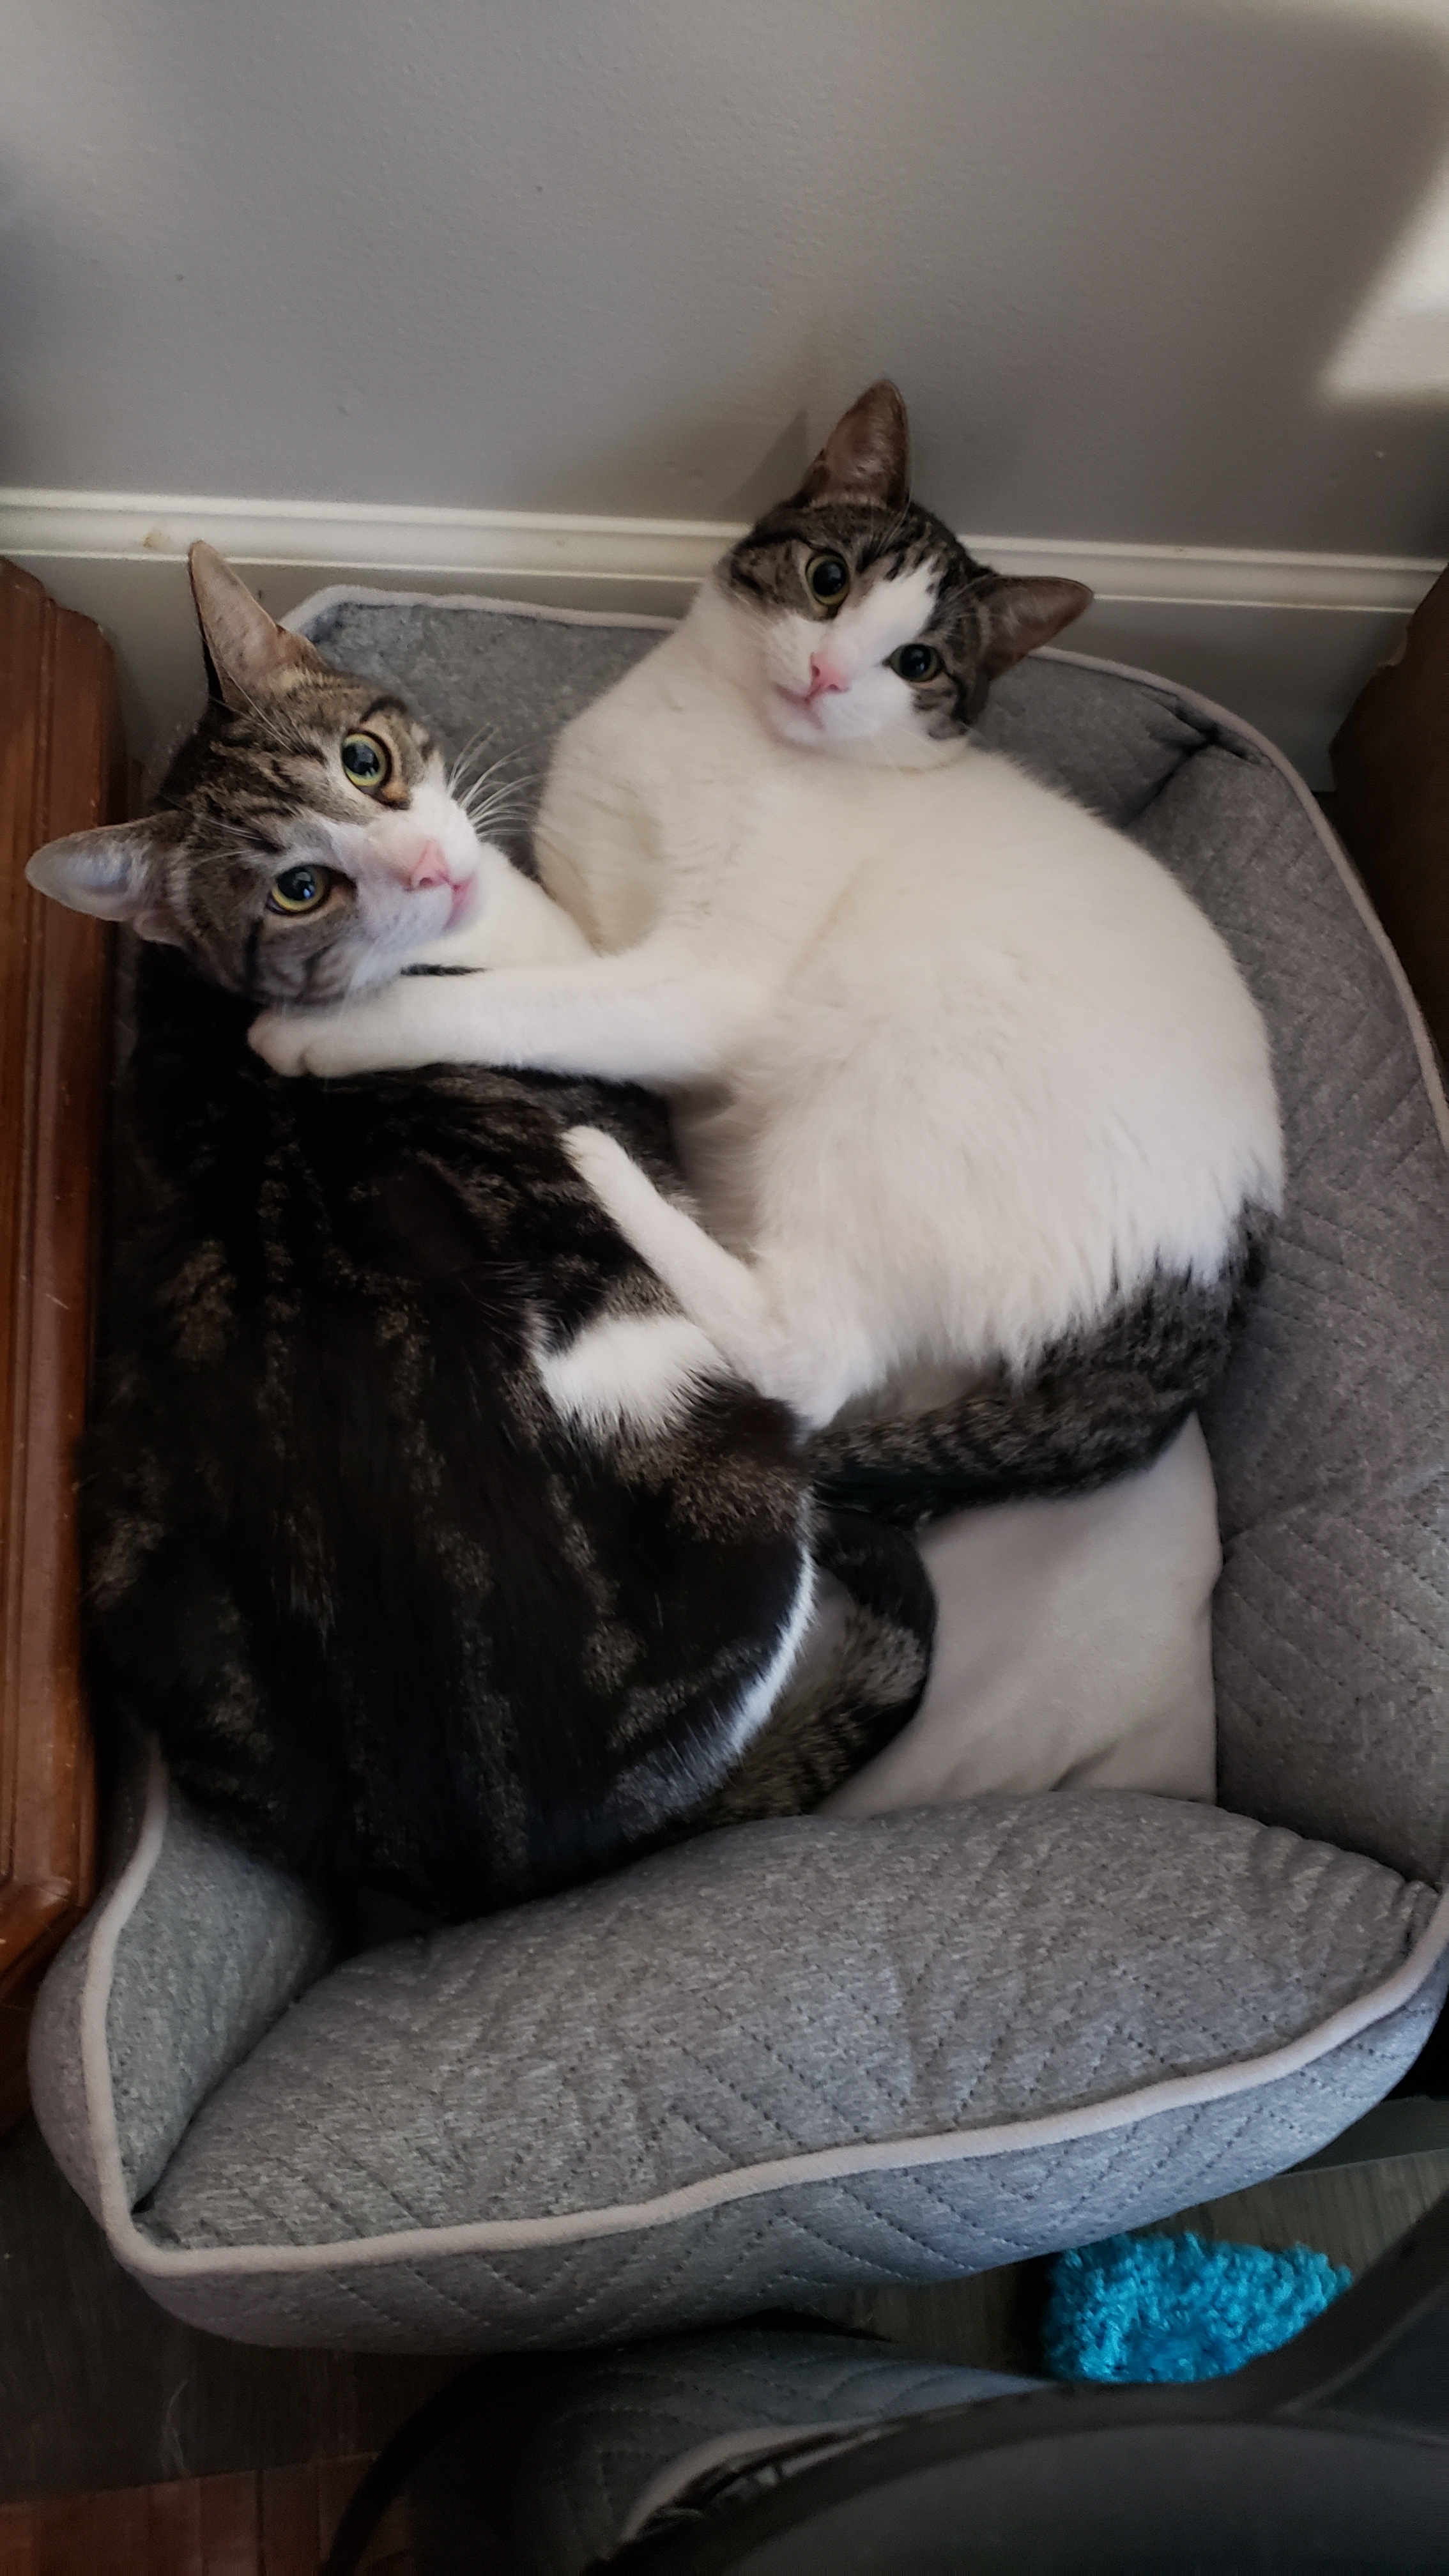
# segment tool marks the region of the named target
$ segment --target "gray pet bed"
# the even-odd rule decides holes
[[[1449,1249],[1444,1096],[1402,979],[1311,799],[1266,742],[1175,685],[1064,653],[1036,657],[996,691],[986,734],[1132,831],[1181,877],[1225,931],[1269,1018],[1290,1133],[1291,1201],[1265,1296],[1208,1421],[1227,1555],[1215,1625],[1222,1807],[1109,1791],[987,1798],[860,1821],[798,1819],[712,1836],[555,1901],[334,1964],[328,1928],[305,1894],[202,1832],[155,1779],[119,1834],[118,1876],[50,1973],[33,2031],[33,2096],[46,2137],[127,2268],[176,2316],[250,2340],[418,2350],[597,2341],[734,2316],[838,2287],[942,2278],[1137,2225],[1282,2169],[1360,2116],[1412,2062],[1449,1980],[1449,1729],[1444,1490],[1449,1441]],[[334,660],[403,684],[459,744],[482,724],[537,772],[555,727],[649,645],[648,622],[576,619],[470,604],[329,593],[306,614]]]

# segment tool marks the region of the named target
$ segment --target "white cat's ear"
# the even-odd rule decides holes
[[[207,543],[198,540],[189,550],[190,581],[207,658],[212,693],[238,711],[282,686],[301,669],[323,667],[312,645],[277,625],[225,559]]]
[[[71,910],[132,926],[143,936],[172,943],[176,937],[159,899],[158,847],[153,823],[146,819],[73,834],[44,846],[29,859],[25,873],[30,886]]]
[[[1087,586],[1068,579],[1044,576],[1020,577],[992,574],[972,584],[972,595],[984,611],[988,629],[981,667],[990,677],[1004,673],[1033,650],[1047,643],[1089,607],[1094,595]]]
[[[835,426],[809,469],[796,499],[806,502],[834,498],[873,502],[892,509],[903,508],[909,497],[910,454],[908,418],[903,398],[892,381],[883,378],[870,385]]]

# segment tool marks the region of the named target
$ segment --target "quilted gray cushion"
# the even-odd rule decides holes
[[[1130,1792],[1066,1793],[915,1811],[907,1833],[890,1818],[843,1824],[793,1819],[710,1837],[515,1916],[362,1953],[310,1988],[202,2110],[150,2200],[149,2232],[168,2243],[331,2242],[342,2236],[635,2205],[776,2156],[985,2128],[1102,2101],[1252,2057],[1317,2024],[1396,1970],[1433,1911],[1434,1897],[1361,1860],[1221,1812]]]
[[[173,1811],[158,1780],[136,1858],[46,1983],[32,2056],[37,2106],[47,2135],[125,2261],[175,2314],[251,2339],[445,2349],[633,2335],[870,2281],[939,2278],[1112,2231],[1281,2169],[1369,2108],[1418,2050],[1448,1976],[1446,1908],[1381,1865],[1209,1808],[1125,1792],[1056,1793],[850,1823],[797,1819],[708,1837],[594,1886],[475,1926],[370,1951],[316,1979],[318,1929],[279,1882]],[[260,1994],[300,1998],[253,2044]],[[229,2027],[239,2064],[215,2082]]]
[[[51,1975],[36,2028],[34,2087],[46,2132],[130,2265],[175,2312],[250,2338],[443,2348],[634,2335],[824,2288],[956,2273],[1138,2223],[1279,2168],[1348,2124],[1412,2059],[1444,1989],[1449,1912],[1433,1906],[1449,1828],[1444,1497],[1449,1439],[1449,1221],[1436,1092],[1394,974],[1310,802],[1269,749],[1181,690],[1066,656],[1038,657],[996,693],[992,738],[1133,830],[1188,882],[1230,939],[1269,1017],[1288,1117],[1292,1196],[1271,1278],[1241,1356],[1208,1417],[1227,1545],[1215,1630],[1225,1800],[1239,1816],[1113,1792],[985,1801],[857,1823],[812,1818],[715,1837],[548,1904],[319,1973],[325,1931],[291,1892],[154,1802],[136,1862]],[[552,728],[651,641],[649,628],[445,606],[331,601],[310,628],[335,659],[406,686],[458,745],[486,720],[538,769]]]

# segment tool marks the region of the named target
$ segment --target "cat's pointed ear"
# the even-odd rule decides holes
[[[1008,670],[1029,653],[1048,642],[1090,606],[1094,595],[1088,587],[1069,579],[1045,576],[1019,577],[991,574],[972,584],[972,595],[983,610],[987,630],[981,668],[992,678]]]
[[[809,469],[796,499],[805,502],[834,498],[873,502],[892,509],[903,509],[909,497],[910,462],[908,418],[903,398],[892,381],[883,378],[870,385],[835,426]]]
[[[25,873],[30,886],[69,909],[110,921],[126,922],[147,938],[173,942],[177,935],[169,923],[160,894],[159,845],[154,821],[142,820],[75,833],[44,846],[29,859]]]
[[[223,557],[208,544],[199,540],[190,547],[188,559],[192,591],[203,639],[211,693],[238,711],[282,686],[301,669],[320,667],[320,658],[308,642],[278,626]]]

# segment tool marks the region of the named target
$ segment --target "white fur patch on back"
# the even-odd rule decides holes
[[[806,1552],[799,1568],[799,1586],[770,1663],[741,1699],[732,1722],[732,1738],[739,1753],[763,1725],[794,1670],[815,1605],[815,1559]]]
[[[682,1315],[606,1315],[585,1326],[564,1349],[551,1352],[540,1349],[536,1356],[543,1384],[560,1417],[575,1428],[598,1438],[625,1431],[647,1435],[662,1432],[680,1418],[702,1383],[732,1375],[727,1363],[702,1329]]]
[[[724,1734],[679,1741],[654,1753],[622,1775],[608,1795],[607,1808],[617,1813],[656,1813],[662,1799],[666,1813],[685,1815],[717,1786],[770,1715],[792,1675],[811,1622],[816,1595],[816,1567],[808,1549],[802,1548],[800,1577],[769,1663],[741,1693],[733,1710],[724,1716]]]
[[[798,1589],[771,1663],[742,1696],[730,1721],[731,1744],[736,1755],[743,1750],[769,1716],[794,1669],[815,1607],[816,1567],[810,1554],[804,1551]]]

